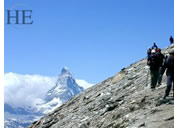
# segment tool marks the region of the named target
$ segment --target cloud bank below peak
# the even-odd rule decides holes
[[[9,73],[5,73],[4,78],[4,102],[8,104],[15,107],[22,107],[29,106],[34,107],[38,104],[41,104],[45,102],[44,100],[46,92],[49,90],[55,85],[58,77],[53,77],[37,75],[23,75],[11,72]],[[86,89],[94,85],[87,82],[84,80],[76,80],[77,84],[85,89]]]

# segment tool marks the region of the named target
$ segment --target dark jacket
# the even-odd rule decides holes
[[[174,42],[172,35],[170,38],[170,42],[173,43],[173,40]]]
[[[164,64],[164,66],[167,70],[166,74],[167,76],[171,75],[169,76],[174,76],[174,54],[173,56],[169,56],[166,60]]]
[[[160,66],[162,66],[164,61],[166,60],[164,60],[165,56],[160,52],[157,52],[156,54],[158,58],[159,56],[159,62]]]
[[[147,56],[148,58],[151,54],[151,50],[153,49],[149,48],[147,51]]]
[[[160,61],[160,59],[157,54],[152,54],[148,57],[147,62],[147,63],[150,67],[150,70],[159,70],[159,68],[162,64]]]

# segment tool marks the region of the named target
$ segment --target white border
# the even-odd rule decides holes
[[[0,3],[0,15],[1,13],[0,18],[0,128],[4,128],[4,88],[3,84],[4,78],[4,0],[1,0]]]

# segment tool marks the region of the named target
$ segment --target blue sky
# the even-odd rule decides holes
[[[4,63],[5,73],[9,72],[13,72],[21,74],[38,74],[48,76],[54,76],[60,74],[60,70],[65,66],[69,67],[76,78],[85,80],[91,83],[97,83],[106,79],[107,78],[112,76],[118,72],[123,68],[128,66],[132,63],[145,57],[147,48],[156,42],[159,47],[164,48],[169,45],[169,39],[170,35],[174,35],[174,26],[173,28],[174,17],[173,8],[174,2],[173,0],[21,0],[5,0],[4,10],[12,9],[29,9],[33,10],[32,19],[34,22],[32,25],[22,26],[7,25],[7,14],[5,11],[5,29],[4,33],[5,37],[4,53]],[[23,6],[19,6],[20,3]]]

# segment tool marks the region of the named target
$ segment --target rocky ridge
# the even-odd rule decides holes
[[[165,127],[170,128],[174,128],[174,101],[171,95],[165,100],[162,99],[166,86],[166,76],[163,77],[162,86],[158,87],[153,91],[150,88],[150,80],[149,69],[146,63],[147,58],[145,58],[133,64],[128,67],[121,70],[118,74],[86,90],[80,94],[75,96],[70,100],[44,117],[30,125],[29,127],[34,128],[93,128],[91,127],[100,128],[130,128],[134,127],[153,128],[161,128]],[[174,45],[163,50],[163,53],[167,54],[170,49],[174,49]]]

